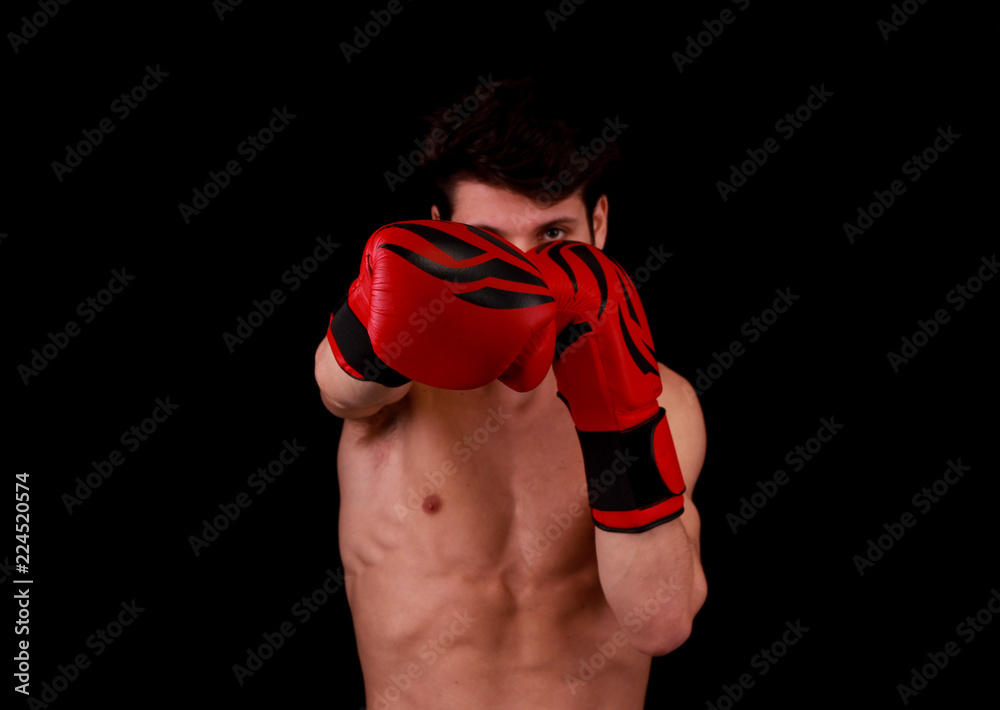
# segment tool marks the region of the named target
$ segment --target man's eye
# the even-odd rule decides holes
[[[564,238],[566,235],[566,230],[562,228],[548,228],[543,234],[545,239],[552,240],[556,240]]]

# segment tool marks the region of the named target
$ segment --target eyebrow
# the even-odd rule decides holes
[[[536,231],[545,231],[558,225],[574,226],[579,220],[573,217],[565,217],[551,220],[539,226]],[[506,238],[505,233],[499,229],[488,225],[478,224],[473,224],[477,228],[492,232]]]

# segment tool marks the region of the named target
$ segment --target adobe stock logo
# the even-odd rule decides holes
[[[8,32],[7,37],[16,55],[20,50],[20,46],[26,44],[37,36],[40,29],[48,24],[49,20],[55,17],[60,12],[60,6],[68,4],[71,0],[39,0],[37,4],[40,10],[32,14],[30,18],[26,16],[21,16],[22,24],[20,29],[21,35],[14,32]]]
[[[360,54],[362,50],[370,45],[373,39],[379,35],[392,21],[394,17],[405,9],[400,0],[390,0],[384,10],[371,10],[369,15],[373,18],[362,26],[357,25],[353,26],[354,32],[351,42],[342,41],[339,47],[349,65],[352,60],[352,55]]]
[[[286,620],[278,625],[274,632],[263,631],[259,636],[263,642],[245,648],[245,664],[234,663],[232,669],[235,679],[240,686],[244,686],[247,681],[263,668],[264,663],[274,657],[277,652],[285,646],[288,641],[298,630],[291,620]],[[300,627],[312,619],[345,585],[347,574],[341,566],[336,570],[327,568],[321,585],[312,590],[308,595],[304,595],[291,606],[290,613],[297,621]]]
[[[584,173],[592,162],[597,161],[600,155],[630,126],[621,120],[618,114],[614,118],[606,117],[599,135],[594,137],[587,145],[579,145],[568,159],[574,170],[563,169],[551,180],[542,180],[542,190],[534,196],[534,202],[544,208],[569,196],[578,186],[577,181]]]
[[[374,693],[374,703],[369,706],[370,710],[388,710],[412,687],[417,679],[422,678],[427,670],[449,651],[464,634],[468,631],[479,618],[470,615],[467,609],[455,609],[447,619],[443,630],[430,638],[420,646],[418,653],[421,663],[411,659],[404,668],[399,664],[399,673],[389,673],[390,683]],[[413,706],[407,703],[408,708]]]
[[[857,217],[852,221],[844,221],[842,228],[850,244],[854,244],[857,237],[863,235],[875,225],[876,221],[886,214],[888,210],[896,204],[897,198],[907,193],[907,187],[902,180],[896,179],[890,182],[885,191],[876,190],[871,193],[875,199],[866,206],[859,206],[856,211]],[[917,182],[943,154],[949,150],[962,135],[954,131],[950,125],[945,129],[938,126],[937,135],[929,145],[919,153],[914,153],[900,167],[902,174],[908,178],[911,183]]]
[[[769,479],[760,480],[756,482],[757,491],[752,492],[749,496],[745,495],[739,499],[740,507],[734,512],[727,513],[726,519],[734,535],[738,532],[741,525],[746,525],[750,519],[754,518],[760,510],[764,508],[790,480],[785,469],[777,469]],[[785,463],[796,473],[802,470],[808,461],[810,461],[844,428],[844,424],[836,422],[835,416],[820,418],[816,434],[788,451],[784,458]]]
[[[81,129],[82,140],[72,145],[66,143],[64,161],[55,160],[50,164],[59,183],[63,182],[64,178],[82,165],[83,159],[91,155],[97,147],[103,143],[106,135],[110,135],[117,128],[112,117],[105,117],[99,120],[95,129]],[[114,114],[119,123],[124,122],[139,105],[147,99],[152,92],[160,86],[165,78],[171,75],[162,70],[158,62],[154,67],[147,64],[145,73],[138,83],[127,92],[123,92],[109,104],[109,111]]]
[[[886,556],[903,538],[908,530],[914,527],[921,518],[910,511],[904,511],[897,519],[883,524],[880,531],[866,540],[867,545],[862,554],[855,554],[852,559],[859,576],[864,576],[866,571]],[[946,463],[946,468],[939,478],[913,495],[911,499],[911,505],[924,516],[971,470],[971,466],[961,465],[962,458],[953,461],[949,459]]]
[[[742,324],[740,332],[747,337],[749,345],[755,343],[778,321],[779,316],[787,312],[800,296],[792,293],[789,286],[784,289],[775,289],[776,296],[771,307],[765,309],[758,315],[752,317]],[[721,353],[713,352],[713,362],[702,368],[697,368],[694,389],[700,397],[735,364],[736,360],[748,351],[742,340],[737,339],[731,342],[728,348]]]
[[[238,346],[242,345],[265,323],[266,319],[274,315],[278,307],[286,303],[290,293],[297,291],[334,253],[341,245],[332,241],[332,234],[324,237],[317,237],[310,256],[306,256],[299,262],[292,265],[281,274],[280,281],[289,286],[288,292],[281,288],[274,288],[262,299],[253,299],[252,307],[246,314],[237,317],[231,333],[228,329],[222,333],[222,339],[229,352],[233,354]]]
[[[769,160],[770,155],[777,153],[782,147],[774,137],[768,137],[759,148],[748,148],[745,152],[748,158],[737,165],[735,162],[730,165],[729,181],[721,180],[716,181],[716,187],[723,202],[727,202],[730,195],[746,185],[749,178],[757,173]],[[790,140],[827,102],[835,93],[825,88],[825,84],[821,83],[818,88],[814,85],[810,86],[810,92],[803,103],[792,112],[788,112],[774,124],[774,129],[786,141]]]
[[[942,331],[943,326],[951,322],[952,314],[945,308],[937,308],[928,320],[917,319],[916,328],[910,334],[899,337],[899,352],[890,351],[885,354],[894,373],[899,373],[902,366],[907,364]],[[955,313],[961,311],[984,287],[1000,270],[1000,266],[995,253],[989,257],[982,256],[976,273],[957,285],[945,295],[946,303],[953,305]]]
[[[436,126],[425,138],[413,140],[414,149],[404,156],[402,153],[397,154],[398,161],[395,172],[386,169],[383,174],[390,192],[394,192],[397,186],[415,174],[417,170],[438,147],[445,143],[451,132]],[[482,106],[501,84],[493,80],[491,72],[486,78],[481,73],[478,77],[478,83],[473,90],[442,113],[442,119],[450,125],[452,131],[456,129]]]
[[[221,23],[224,22],[226,13],[235,11],[236,7],[242,3],[242,0],[213,0],[212,4]]]
[[[73,515],[73,507],[80,506],[86,500],[114,474],[117,468],[125,464],[125,455],[120,449],[112,449],[106,458],[99,461],[91,460],[91,469],[83,477],[77,476],[74,481],[76,485],[72,492],[66,492],[60,497],[69,515]],[[181,407],[168,396],[164,398],[156,398],[154,407],[146,417],[120,434],[119,440],[123,447],[127,448],[129,453],[135,453],[141,445],[152,437],[173,413]]]
[[[199,215],[233,182],[234,178],[242,173],[244,167],[239,160],[233,159],[226,162],[221,170],[208,172],[208,181],[202,185],[191,188],[191,196],[190,204],[183,202],[178,203],[177,209],[186,226],[191,224],[193,218]],[[250,164],[275,140],[277,135],[283,132],[293,119],[297,118],[297,114],[290,113],[286,104],[280,110],[276,107],[272,108],[272,116],[267,123],[254,134],[249,134],[236,148],[237,154],[243,158],[245,164]]]
[[[233,503],[219,503],[217,508],[220,512],[210,519],[203,517],[200,538],[197,534],[188,535],[188,542],[195,556],[199,558],[201,551],[218,540],[222,532],[228,529],[241,515],[244,510],[252,505],[253,499],[249,493],[243,491],[236,495]],[[259,468],[247,477],[246,484],[256,492],[258,496],[268,489],[268,484],[272,484],[293,465],[308,448],[297,443],[297,438],[292,438],[291,443],[286,438],[282,442],[282,447],[278,454],[264,466]]]
[[[810,629],[802,624],[801,619],[796,619],[794,623],[790,621],[785,621],[785,629],[781,634],[780,638],[773,642],[767,647],[763,647],[750,659],[750,664],[753,669],[757,670],[760,678],[767,674],[792,648],[796,646]],[[746,691],[756,686],[758,680],[750,672],[743,672],[732,685],[723,683],[721,688],[722,694],[714,701],[706,701],[705,710],[732,710],[737,702],[746,695]]]
[[[688,34],[684,52],[674,51],[671,56],[679,73],[683,73],[686,65],[691,64],[697,58],[721,36],[726,26],[735,22],[736,16],[732,10],[727,8],[722,10],[717,20],[703,20],[702,25],[705,29],[692,36]],[[751,0],[732,0],[742,12],[749,7]]]
[[[636,605],[624,615],[617,631],[610,637],[592,644],[597,652],[586,658],[582,657],[578,658],[578,674],[564,674],[564,680],[572,695],[576,695],[581,688],[597,676],[617,654],[619,650],[629,645],[629,636],[622,627],[626,627],[633,634],[638,634],[658,614],[661,609],[668,608],[674,597],[686,589],[672,574],[668,580],[660,580],[650,596],[640,605]]]
[[[48,342],[31,350],[31,357],[26,364],[18,364],[17,371],[24,385],[28,385],[31,377],[36,377],[71,344],[73,338],[79,336],[82,332],[80,324],[75,320],[70,320],[62,328],[57,328],[55,333],[49,331],[47,335]],[[110,305],[115,297],[123,292],[135,276],[129,273],[126,266],[119,270],[113,268],[107,287],[99,290],[79,303],[74,311],[82,318],[84,324],[89,324]]]
[[[575,12],[577,7],[584,4],[585,0],[561,0],[559,4],[555,10],[550,9],[545,11],[545,17],[551,29],[556,31],[560,22],[565,22]]]
[[[963,647],[953,640],[946,643],[941,651],[929,651],[924,655],[929,661],[910,668],[909,683],[898,683],[896,688],[903,705],[907,706],[911,699],[927,688],[930,682],[949,666],[953,659],[961,653]],[[990,596],[983,607],[977,610],[974,616],[970,614],[955,627],[955,634],[959,636],[965,644],[969,644],[1000,615],[1000,591],[995,587],[990,590]]]
[[[405,505],[397,502],[392,509],[397,519],[402,522],[407,521],[413,513],[420,510],[431,497],[453,476],[459,472],[459,468],[454,458],[448,458],[436,469],[423,471],[423,479],[418,484],[409,486]],[[484,447],[494,433],[498,431],[510,419],[512,415],[504,410],[503,405],[496,408],[490,407],[481,425],[465,434],[454,442],[451,452],[462,462],[468,462],[473,456],[473,452],[477,452]]]
[[[878,20],[877,25],[885,41],[889,40],[893,32],[899,31],[904,24],[919,10],[921,5],[925,4],[928,0],[906,0],[900,4],[894,4],[891,6],[893,11],[887,20],[883,19]]]

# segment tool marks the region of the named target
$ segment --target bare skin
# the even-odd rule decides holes
[[[706,591],[697,548],[700,525],[691,494],[706,451],[704,425],[696,394],[685,380],[661,365],[664,390],[659,402],[666,408],[688,490],[684,515],[638,536],[596,530],[590,517],[581,453],[571,417],[557,396],[553,372],[533,392],[517,393],[497,382],[476,390],[449,391],[412,383],[392,389],[351,379],[339,368],[325,340],[316,352],[316,377],[326,407],[345,419],[338,457],[341,503],[339,523],[341,550],[369,708],[642,708],[652,653],[665,653],[683,642]],[[583,206],[569,199],[537,214],[503,204],[497,214],[484,214],[491,200],[507,200],[509,193],[489,195],[474,188],[468,200],[459,189],[453,219],[491,227],[524,250],[530,240],[548,236],[591,241],[585,218],[558,236],[548,217]],[[603,244],[607,203],[593,221]],[[479,216],[511,220],[503,226],[469,218]],[[480,214],[462,216],[462,207],[475,204]]]

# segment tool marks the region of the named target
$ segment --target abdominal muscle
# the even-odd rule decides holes
[[[551,371],[539,389],[519,395],[498,382],[471,392],[439,390],[414,383],[406,397],[369,420],[345,420],[338,459],[341,496],[340,545],[369,708],[613,708],[623,710],[642,708],[651,658],[631,648],[606,601],[598,579],[593,526],[584,485],[583,462],[571,417],[556,395]]]

